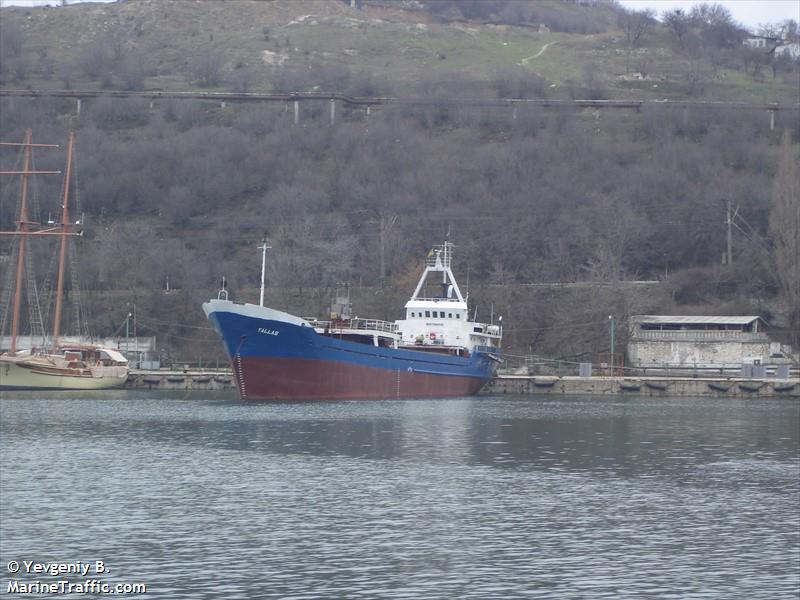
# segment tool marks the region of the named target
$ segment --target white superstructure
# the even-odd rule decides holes
[[[499,348],[502,336],[502,329],[500,325],[475,322],[469,320],[468,305],[459,288],[451,269],[452,243],[447,242],[431,250],[426,258],[426,267],[412,296],[405,306],[405,319],[395,321],[402,345],[421,347],[463,348],[470,353],[477,348]]]

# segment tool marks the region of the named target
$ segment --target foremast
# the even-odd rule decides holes
[[[22,233],[19,239],[15,280],[14,298],[12,312],[11,335],[11,344],[10,351],[12,355],[16,353],[16,346],[21,307],[22,280],[24,267],[26,238],[24,234],[32,223],[28,222],[27,205],[27,191],[31,154],[32,130],[27,128],[23,142],[24,148],[23,170],[21,174],[20,195],[20,208],[19,219],[16,224],[17,231]]]

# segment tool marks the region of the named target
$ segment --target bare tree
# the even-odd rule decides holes
[[[680,8],[674,9],[663,12],[663,21],[677,42],[681,50],[685,49],[686,40],[690,27],[690,20],[687,14]]]
[[[692,58],[685,63],[684,72],[684,76],[686,84],[686,93],[690,96],[702,96],[705,91],[706,86],[712,78],[712,74],[705,68],[700,61]]]
[[[720,4],[714,3],[701,3],[693,6],[689,14],[692,25],[699,28],[702,42],[705,47],[725,48],[736,47],[743,35],[743,31],[733,18],[729,10]]]
[[[16,58],[20,56],[22,52],[24,37],[21,28],[15,23],[9,19],[0,19],[0,56],[4,60],[12,58]]]
[[[110,38],[106,38],[95,42],[84,47],[78,58],[78,63],[81,69],[86,75],[92,79],[100,79],[104,87],[110,87],[117,62],[115,51],[113,46],[110,42]]]
[[[221,76],[224,59],[220,53],[211,49],[205,49],[197,54],[191,66],[192,73],[198,84],[202,87],[212,87],[218,85],[221,80]]]
[[[625,36],[626,54],[626,73],[630,73],[630,57],[633,49],[640,46],[645,36],[653,29],[655,22],[655,12],[650,9],[640,11],[623,9],[620,13],[618,23]]]
[[[147,66],[148,62],[144,56],[136,55],[125,56],[119,63],[117,70],[117,74],[119,78],[121,88],[128,90],[139,90],[143,89],[145,79],[147,75]]]
[[[690,13],[691,18],[696,24],[709,25],[724,23],[732,23],[733,19],[729,10],[721,4],[715,3],[703,2],[692,7]]]
[[[769,221],[769,230],[772,243],[772,259],[775,276],[780,285],[781,292],[786,303],[789,326],[794,333],[793,343],[797,345],[800,328],[800,170],[797,165],[800,161],[796,148],[791,143],[790,134],[787,130],[783,136],[778,167],[773,186],[772,199]]]
[[[761,37],[770,38],[777,40],[782,37],[782,28],[780,24],[776,23],[763,23],[758,26],[756,30],[756,34]]]

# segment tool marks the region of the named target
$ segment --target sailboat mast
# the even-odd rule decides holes
[[[11,334],[11,343],[10,352],[13,356],[16,352],[16,345],[18,333],[21,304],[21,298],[23,274],[26,236],[22,234],[19,238],[18,257],[16,273],[14,298],[12,311]],[[31,153],[32,129],[27,129],[25,134],[23,168],[21,176],[20,207],[19,221],[17,223],[17,232],[25,232],[28,226],[27,203],[27,187]]]
[[[70,132],[67,150],[67,160],[63,188],[61,226],[61,237],[59,257],[55,308],[53,330],[53,347],[57,348],[60,331],[60,326],[65,265],[68,239],[69,215],[68,208],[69,186],[70,182],[74,141],[74,132]]]

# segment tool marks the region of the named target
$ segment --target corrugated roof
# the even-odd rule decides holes
[[[758,316],[677,316],[655,315],[638,315],[632,317],[632,320],[639,323],[658,324],[712,324],[735,325],[744,325],[749,324],[757,320],[766,321]]]

